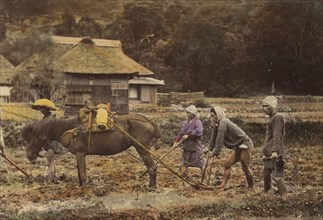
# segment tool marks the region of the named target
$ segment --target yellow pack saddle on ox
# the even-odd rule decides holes
[[[110,105],[108,104],[102,104],[102,103],[95,106],[91,103],[84,106],[86,107],[81,108],[79,112],[79,116],[83,124],[87,127],[90,132],[99,132],[111,130],[113,129],[113,115],[110,111]]]
[[[99,132],[103,132],[113,130],[114,124],[113,113],[110,112],[110,104],[99,104],[95,107],[92,101],[88,101],[85,107],[81,108],[79,111],[79,117],[87,129],[91,133]],[[68,145],[72,138],[73,138],[78,135],[79,131],[80,131],[79,128],[76,128],[68,130],[61,135],[61,141],[63,145]]]

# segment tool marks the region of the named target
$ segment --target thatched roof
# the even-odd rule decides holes
[[[0,85],[9,85],[11,84],[11,80],[15,72],[14,71],[14,67],[6,58],[1,55],[0,56]]]
[[[13,64],[12,64],[4,57],[0,54],[0,69],[10,69],[14,68]]]
[[[109,63],[105,65],[110,65],[110,67],[104,71],[104,74],[116,74],[127,71],[123,73],[132,73],[137,72],[141,76],[149,76],[153,74],[153,72],[144,67],[123,53],[120,41],[116,40],[96,39],[92,39],[95,45],[95,47],[88,46],[86,50],[78,48],[77,50],[74,50],[76,46],[77,48],[81,43],[82,38],[68,37],[56,36],[52,36],[53,42],[58,45],[66,45],[64,46],[70,45],[71,49],[67,53],[71,52],[73,49],[73,53],[77,53],[79,58],[81,55],[84,59],[87,55],[85,53],[90,53],[91,48],[95,48],[94,50],[98,51],[97,46],[107,53],[103,56],[109,58]],[[115,66],[118,64],[120,65],[119,70],[115,71],[111,66]],[[100,70],[93,70],[88,73],[92,74],[100,72]],[[99,64],[99,62],[95,62],[92,64],[100,66],[98,68],[102,68],[102,64]],[[69,70],[74,69],[71,66]],[[95,69],[94,65],[91,69]],[[57,62],[56,65],[60,65]],[[66,54],[65,54],[67,56],[71,56]],[[83,71],[79,73],[83,73]],[[75,64],[79,65],[78,63]],[[84,38],[85,39],[89,38]]]
[[[15,68],[17,72],[28,73],[36,70],[49,69],[53,69],[64,72],[71,73],[105,74],[119,74],[121,73],[126,74],[137,73],[141,76],[149,76],[153,74],[152,72],[135,61],[123,53],[121,46],[121,42],[116,40],[96,39],[92,39],[96,46],[90,45],[85,46],[80,42],[83,38],[55,36],[52,36],[52,44],[44,51],[38,54],[34,54],[20,64]],[[81,43],[84,46],[80,46]],[[88,59],[85,57],[89,56]]]
[[[54,62],[53,69],[59,71],[67,73],[84,74],[127,74],[131,74],[138,73],[140,70],[141,72],[146,68],[138,68],[139,64],[135,65],[128,60],[132,60],[123,54],[121,48],[117,47],[112,47],[113,49],[109,48],[109,51],[103,49],[99,47],[94,43],[92,39],[88,38],[83,38],[80,42]],[[153,73],[145,73],[150,75]]]
[[[50,69],[51,67],[53,62],[65,53],[68,49],[63,47],[58,46],[53,44],[48,48],[40,53],[36,53],[31,56],[25,60],[21,63],[15,68],[17,72],[26,72],[44,69]]]

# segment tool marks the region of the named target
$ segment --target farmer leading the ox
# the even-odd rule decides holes
[[[214,127],[211,136],[208,150],[213,152],[211,156],[219,156],[221,152],[223,146],[229,149],[233,150],[229,158],[224,164],[224,170],[223,179],[221,184],[218,188],[224,189],[229,180],[231,173],[231,168],[236,162],[241,162],[242,166],[242,170],[244,171],[247,181],[248,187],[251,188],[253,187],[253,178],[252,174],[250,170],[251,158],[251,154],[250,149],[253,148],[253,142],[244,131],[235,124],[225,117],[224,109],[219,107],[212,107],[210,110],[211,123]]]
[[[193,105],[191,105],[186,108],[186,113],[188,120],[183,121],[180,129],[177,135],[176,141],[177,143],[182,140],[183,146],[183,155],[182,153],[183,160],[182,165],[180,171],[180,175],[184,177],[187,173],[188,167],[196,167],[200,168],[202,175],[203,173],[205,163],[203,159],[202,160],[203,152],[202,147],[201,138],[203,134],[203,125],[201,121],[197,116],[197,108]]]
[[[62,146],[59,142],[47,139],[44,139],[44,149],[46,150],[46,154],[48,165],[48,178],[47,182],[50,183],[54,182],[55,174],[55,166],[54,162],[55,154],[62,154],[68,152],[68,150]],[[33,109],[38,110],[43,114],[43,119],[41,120],[49,120],[54,119],[56,115],[51,111],[57,111],[57,108],[53,102],[47,99],[39,99],[35,101],[35,102],[32,106]]]
[[[264,178],[264,192],[267,193],[271,188],[272,183],[272,179],[275,181],[278,189],[278,193],[283,194],[287,192],[287,189],[283,177],[284,166],[283,155],[283,143],[285,128],[285,124],[284,119],[282,115],[277,113],[276,109],[277,105],[277,98],[273,96],[269,96],[262,100],[264,113],[269,116],[269,119],[266,131],[265,143],[263,147],[263,151],[264,171],[263,170]],[[272,173],[274,174],[272,178]]]

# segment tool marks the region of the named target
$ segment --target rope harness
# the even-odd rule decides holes
[[[119,129],[135,143],[147,152],[157,161],[161,164],[167,169],[174,175],[194,188],[214,189],[210,187],[201,182],[195,183],[188,180],[184,178],[165,163],[161,160],[163,158],[159,158],[155,155],[148,149],[140,143],[134,138],[126,131],[120,126],[114,122],[113,121],[113,125],[117,127]],[[61,136],[60,138],[61,142],[64,146],[67,146],[73,138],[74,138],[79,134],[80,130],[79,128],[75,128],[64,132]],[[125,152],[138,161],[143,162],[139,158],[127,151],[125,151]],[[89,146],[87,147],[90,147],[90,132],[88,142]]]
[[[200,182],[198,184],[196,183],[191,182],[184,178],[175,171],[160,159],[155,155],[148,149],[140,143],[127,132],[121,127],[117,124],[115,123],[113,124],[117,127],[126,135],[134,142],[143,149],[147,152],[157,161],[161,164],[173,174],[184,182],[185,182],[194,188],[199,188],[210,189],[214,189]]]
[[[61,142],[63,146],[68,146],[68,145],[74,137],[75,137],[79,134],[80,130],[78,127],[76,128],[74,128],[66,131],[62,134],[60,138],[60,142]]]

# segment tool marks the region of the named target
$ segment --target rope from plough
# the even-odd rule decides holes
[[[140,143],[127,132],[117,124],[115,123],[113,124],[117,127],[124,133],[133,141],[143,149],[147,152],[156,160],[172,173],[184,182],[185,182],[191,186],[194,187],[208,189],[214,189],[210,187],[205,185],[205,184],[199,182],[199,184],[193,183],[184,178],[175,171],[161,160],[148,149]]]
[[[127,151],[123,151],[126,153],[131,156],[131,157],[137,161],[142,163],[143,161],[128,151],[126,150]]]

